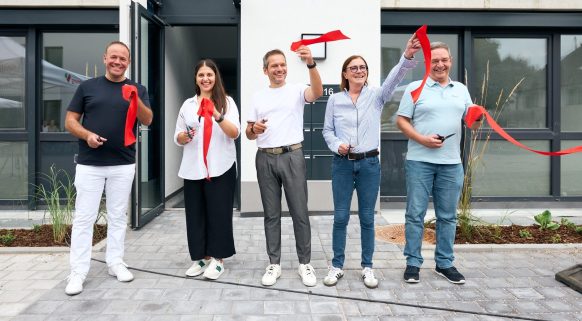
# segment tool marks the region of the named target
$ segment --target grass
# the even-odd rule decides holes
[[[474,171],[481,165],[492,133],[491,129],[485,129],[481,126],[471,132],[469,143],[464,145],[463,152],[467,159],[464,178],[458,208],[458,226],[463,236],[468,239],[472,239],[475,229],[475,225],[479,223],[479,219],[472,215],[472,202],[473,192],[472,179]],[[489,61],[486,66],[486,72],[483,78],[481,89],[481,100],[479,104],[489,111],[494,120],[497,120],[506,104],[518,88],[525,78],[522,78],[510,91],[508,95],[504,98],[504,93],[502,89],[495,103],[493,109],[487,108],[488,104],[486,100],[489,80]],[[468,83],[467,78],[467,73],[465,73],[465,82]]]
[[[49,173],[42,173],[40,177],[41,183],[36,186],[37,198],[46,203],[50,219],[53,229],[53,237],[56,242],[63,242],[66,236],[67,228],[72,222],[76,192],[71,178],[67,172],[61,169],[56,169],[55,164],[51,165]]]

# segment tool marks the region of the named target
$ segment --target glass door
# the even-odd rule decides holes
[[[153,122],[149,127],[139,123],[137,135],[138,139],[136,147],[136,178],[132,195],[132,217],[131,224],[132,228],[141,228],[164,210],[163,148],[163,122],[162,107],[163,99],[162,95],[163,81],[163,54],[163,26],[160,19],[148,11],[138,3],[132,2],[131,12],[132,16],[132,79],[146,87],[148,92],[150,103],[154,116]]]

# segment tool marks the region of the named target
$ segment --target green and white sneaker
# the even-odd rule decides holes
[[[186,276],[193,277],[203,274],[206,269],[210,263],[211,260],[201,259],[193,264],[189,269],[185,272]]]
[[[210,263],[204,272],[203,276],[206,278],[214,280],[218,279],[224,272],[224,267],[223,262],[214,258],[212,258]]]

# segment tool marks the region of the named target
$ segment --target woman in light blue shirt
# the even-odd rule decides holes
[[[349,220],[350,206],[354,188],[358,197],[358,212],[360,221],[362,252],[361,261],[363,282],[369,288],[375,288],[379,285],[372,269],[372,260],[374,249],[374,209],[378,194],[380,181],[379,140],[381,113],[384,105],[391,97],[397,85],[401,82],[408,70],[416,66],[416,62],[412,60],[414,54],[420,50],[420,42],[414,34],[408,41],[405,51],[399,62],[391,71],[380,87],[371,87],[367,84],[368,66],[363,57],[356,55],[351,56],[342,64],[340,92],[330,96],[327,104],[323,134],[328,147],[335,153],[332,165],[332,186],[334,205],[334,219],[332,240],[334,255],[328,274],[324,279],[324,285],[333,286],[343,275],[343,266],[345,258],[346,231]]]

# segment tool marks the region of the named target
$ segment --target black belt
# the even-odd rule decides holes
[[[291,145],[278,147],[270,148],[258,148],[260,151],[276,155],[282,154],[296,150],[302,147],[301,143]]]
[[[371,150],[363,153],[348,153],[347,156],[348,160],[360,160],[365,158],[374,157],[379,155],[379,152],[376,148],[375,150]]]

